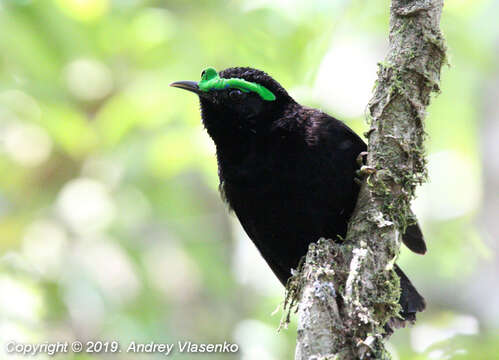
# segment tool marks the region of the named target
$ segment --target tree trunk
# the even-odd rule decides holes
[[[311,245],[305,261],[299,273],[292,281],[287,298],[298,300],[298,334],[295,360],[323,359],[390,359],[383,342],[384,326],[389,319],[396,316],[400,310],[398,302],[400,291],[399,280],[392,269],[399,252],[400,236],[411,221],[410,202],[414,195],[415,187],[425,179],[424,132],[423,122],[431,93],[439,90],[440,70],[445,61],[445,44],[439,28],[443,0],[392,0],[390,23],[390,50],[384,62],[379,65],[378,78],[373,96],[369,104],[370,123],[367,165],[364,169],[368,174],[361,188],[356,208],[350,221],[346,240],[341,244],[322,239]]]

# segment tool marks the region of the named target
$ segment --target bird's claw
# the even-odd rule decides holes
[[[365,176],[373,174],[377,171],[376,170],[374,167],[367,166],[365,165],[361,167],[359,171],[361,175]]]
[[[366,161],[366,156],[368,155],[368,151],[363,151],[357,156],[356,161],[360,169],[356,171],[356,176],[354,180],[356,183],[360,185],[365,177],[372,174],[376,172],[376,169],[365,165]]]
[[[356,161],[359,167],[362,167],[365,163],[365,159],[368,154],[368,152],[366,151],[360,152],[356,159]]]
[[[356,171],[356,175],[357,175],[354,179],[355,182],[360,185],[361,184],[363,179],[369,175],[373,174],[377,171],[376,170],[375,168],[364,165],[360,167],[360,169]]]

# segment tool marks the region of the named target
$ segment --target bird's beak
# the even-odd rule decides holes
[[[201,92],[201,91],[198,86],[198,83],[194,81],[178,81],[170,84],[169,86],[184,89],[193,92],[199,95]]]

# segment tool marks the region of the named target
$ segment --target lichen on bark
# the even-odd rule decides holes
[[[445,44],[439,28],[443,0],[392,0],[390,12],[390,50],[384,62],[379,65],[378,78],[372,99],[368,104],[370,129],[367,133],[368,141],[367,166],[375,169],[362,184],[356,207],[350,221],[346,239],[342,243],[323,239],[311,245],[304,262],[295,276],[289,282],[287,304],[298,304],[298,329],[296,359],[386,359],[391,358],[383,345],[384,326],[390,318],[397,317],[400,310],[398,299],[400,293],[399,280],[393,269],[400,248],[400,236],[414,219],[409,207],[416,186],[425,180],[424,120],[431,93],[439,90],[440,70],[445,61]]]

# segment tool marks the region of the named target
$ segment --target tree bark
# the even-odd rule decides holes
[[[438,27],[444,0],[392,0],[390,20],[390,49],[384,62],[379,64],[378,77],[374,94],[369,104],[368,157],[364,172],[368,174],[362,185],[356,207],[350,221],[346,240],[341,243],[323,239],[311,245],[303,265],[288,286],[288,299],[292,304],[298,302],[298,334],[295,360],[326,359],[387,359],[391,356],[384,347],[384,326],[390,318],[396,318],[400,309],[398,302],[400,294],[399,280],[392,269],[400,248],[400,235],[413,220],[410,204],[416,186],[425,180],[426,175],[423,142],[425,135],[423,122],[431,93],[439,90],[440,70],[445,61],[445,43]]]

